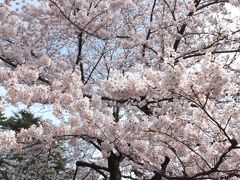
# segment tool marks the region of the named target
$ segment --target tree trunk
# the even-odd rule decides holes
[[[120,162],[119,156],[118,158],[112,151],[111,154],[109,158],[108,159],[108,166],[110,174],[110,180],[121,180],[121,174],[119,166]]]

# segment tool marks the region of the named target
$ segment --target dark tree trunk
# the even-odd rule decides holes
[[[121,180],[121,174],[119,166],[120,164],[120,158],[117,156],[112,152],[111,153],[111,154],[108,159],[108,166],[110,174],[110,180]]]
[[[167,156],[165,156],[165,160],[164,161],[161,165],[161,173],[163,173],[163,175],[166,171],[167,165],[169,164],[170,160],[171,159]],[[154,176],[150,179],[153,180],[162,180],[162,175],[160,173],[156,172],[155,172]]]

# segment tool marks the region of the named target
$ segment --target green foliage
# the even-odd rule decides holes
[[[14,115],[8,118],[4,117],[4,115],[2,112],[0,115],[0,127],[3,129],[8,130],[12,130],[18,133],[19,133],[22,128],[27,129],[32,125],[34,124],[38,126],[41,122],[41,118],[39,117],[35,117],[31,112],[24,110],[22,110],[18,113],[14,113]]]

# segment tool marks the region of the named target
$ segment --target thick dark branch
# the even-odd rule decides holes
[[[116,38],[123,39],[130,39],[131,37],[130,36],[120,35],[116,35]]]
[[[76,164],[76,169],[74,177],[76,177],[77,171],[79,166],[80,167],[88,167],[94,170],[100,174],[104,177],[107,178],[107,176],[101,171],[104,170],[102,171],[107,171],[108,173],[108,168],[96,165],[97,164],[80,161],[77,161]]]
[[[151,11],[150,18],[150,24],[153,20],[153,17],[154,11],[156,4],[156,0],[154,0]],[[149,40],[151,34],[151,30],[149,27],[148,32],[146,38],[146,40]],[[142,56],[144,57],[145,56],[145,52],[147,45],[145,44],[143,45],[143,49]]]
[[[17,66],[17,64],[16,64],[10,61],[12,60],[5,58],[2,56],[0,56],[0,59],[7,64],[14,68],[18,67]]]
[[[165,98],[154,101],[148,101],[146,100],[146,96],[142,96],[141,99],[142,102],[144,99],[147,101],[145,105],[143,106],[136,105],[139,109],[147,115],[153,115],[153,113],[151,109],[149,108],[149,104],[159,103],[158,104],[161,102],[166,101],[172,102],[173,101],[173,97],[169,98]],[[130,99],[134,102],[137,102],[138,104],[138,101],[134,99]]]
[[[216,51],[210,52],[213,54],[219,54],[232,53],[236,53],[240,52],[240,49],[236,49],[232,50],[228,50]],[[206,52],[202,52],[204,53],[197,53],[188,55],[181,57],[184,59],[186,59],[194,57],[206,55]],[[176,59],[178,59],[177,57]]]
[[[156,5],[156,0],[154,0],[153,5],[151,10],[150,21],[151,23],[153,21],[153,17],[154,9]]]
[[[153,113],[150,109],[146,103],[145,105],[141,107],[137,106],[139,109],[147,115],[153,115]]]
[[[150,179],[153,180],[161,180],[163,176],[161,175],[164,174],[165,174],[168,163],[169,165],[170,159],[168,156],[165,156],[165,160],[164,161],[161,165],[161,173],[159,172],[155,172],[155,175]]]
[[[76,63],[76,65],[79,65],[80,62],[81,79],[81,81],[84,82],[84,72],[82,60],[82,53],[83,39],[83,32],[80,32],[78,35],[78,53]]]
[[[166,170],[167,166],[170,161],[170,158],[167,156],[165,156],[165,160],[164,161],[161,165],[162,169],[161,169],[164,173]]]
[[[78,53],[76,63],[76,65],[78,65],[82,59],[82,58],[81,55],[82,57],[82,52],[83,38],[83,34],[81,31],[78,35]]]
[[[82,161],[77,161],[76,164],[77,167],[81,166],[82,167],[88,167],[94,169],[94,170],[99,169],[103,170],[108,172],[109,171],[107,167],[100,166],[95,164],[96,163],[90,163]]]
[[[174,43],[174,44],[173,48],[176,52],[179,45],[181,38],[177,38]],[[180,35],[184,35],[182,34],[184,33],[187,26],[187,24],[183,24],[178,32]],[[195,4],[196,9],[198,6],[201,1],[202,0],[195,0],[194,2]],[[193,16],[194,12],[192,11],[188,13],[187,17],[189,17]]]
[[[216,1],[208,2],[207,3],[202,5],[197,8],[197,11],[205,8],[215,4],[229,2],[229,0],[214,0]]]
[[[117,122],[119,121],[119,114],[120,108],[118,104],[115,104],[117,105],[113,107],[113,113],[114,121]]]
[[[121,180],[121,175],[120,166],[119,168],[120,164],[120,157],[116,156],[112,151],[110,155],[108,158],[108,169],[110,173],[110,180]]]
[[[17,66],[18,65],[14,63],[10,61],[12,60],[2,57],[4,56],[0,56],[0,59],[8,65],[12,67],[12,68],[16,68]],[[40,76],[39,75],[38,80],[39,80],[49,85],[51,85],[50,81],[45,78],[44,78]]]

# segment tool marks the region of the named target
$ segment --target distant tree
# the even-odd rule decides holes
[[[37,160],[33,158],[32,160],[26,159],[25,154],[11,154],[0,156],[0,179],[9,179],[16,178],[10,173],[14,169],[19,169],[19,171],[28,171],[26,172],[34,171],[30,173],[36,173],[37,171],[42,172],[42,168],[50,170],[50,171],[43,173],[39,173],[38,179],[51,179],[57,176],[61,171],[65,170],[65,166],[64,149],[62,145],[60,145],[59,148],[56,148],[56,151],[41,152],[39,155]],[[9,130],[15,131],[17,135],[22,129],[29,129],[33,125],[39,127],[43,121],[40,117],[36,117],[34,114],[26,110],[22,110],[18,112],[14,112],[14,115],[8,118],[3,114],[5,113],[0,112],[0,128],[6,131]],[[47,165],[42,166],[41,164],[45,164],[44,163],[47,157],[49,163],[50,161],[51,163],[50,167]],[[23,167],[22,164],[27,161],[29,161],[28,167]],[[31,149],[29,151],[31,154]]]
[[[0,111],[0,124],[7,119],[2,111],[1,113]],[[2,126],[2,125],[1,124],[1,126]]]
[[[3,129],[16,131],[14,132],[19,133],[22,128],[27,129],[34,124],[38,127],[41,122],[41,118],[39,117],[35,117],[31,112],[24,110],[22,110],[18,112],[19,113],[14,112],[14,115],[8,118],[6,118],[2,112],[0,115],[0,127]]]

